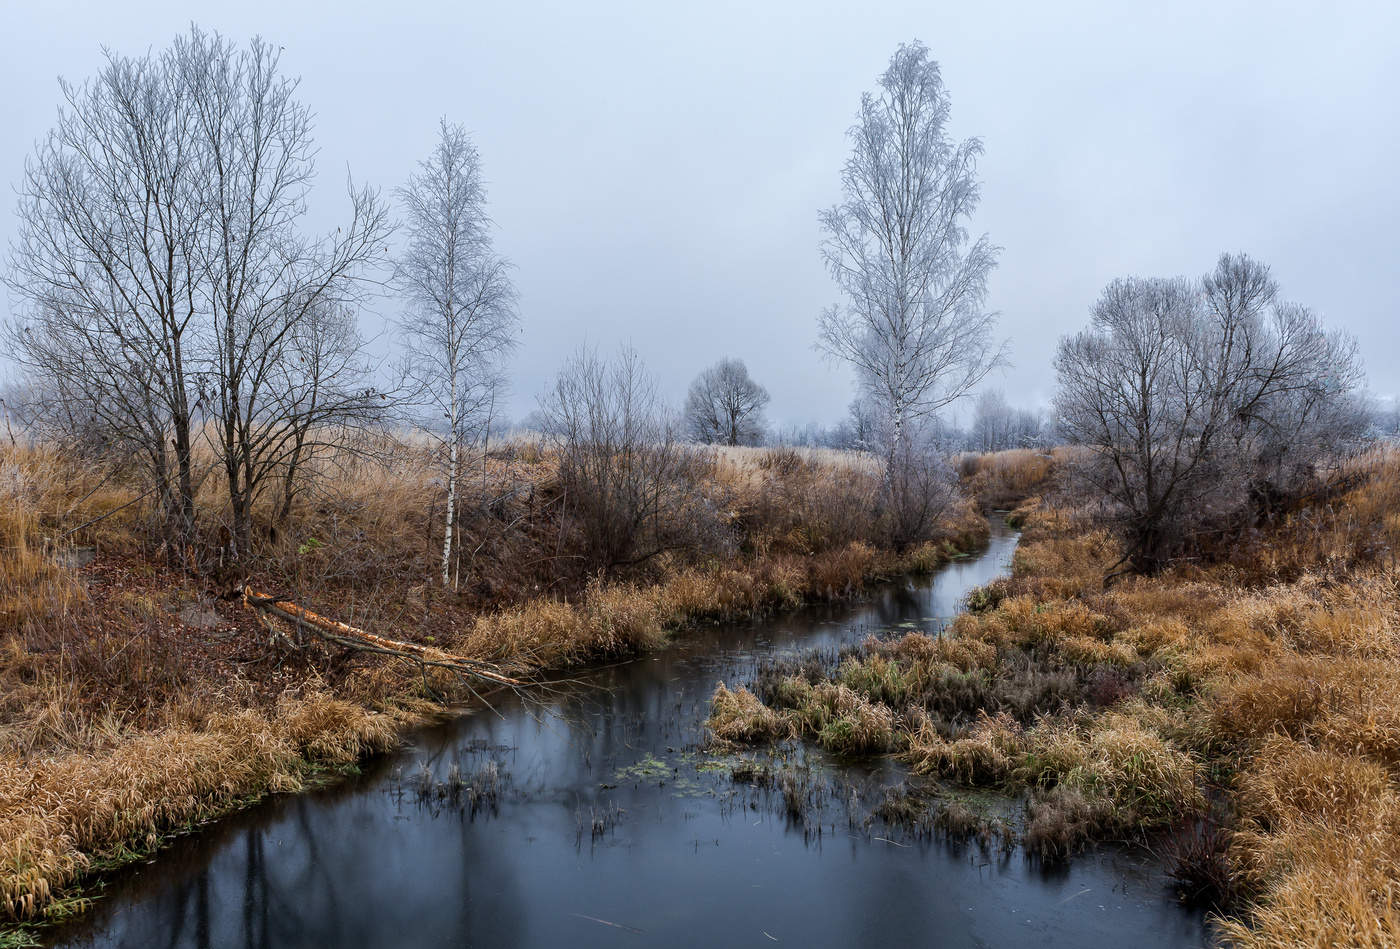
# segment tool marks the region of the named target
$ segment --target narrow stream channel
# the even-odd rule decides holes
[[[49,935],[53,945],[146,947],[766,946],[1201,946],[1207,941],[1202,916],[1177,907],[1152,861],[1114,848],[1083,855],[1066,869],[1047,871],[1018,851],[1008,855],[901,836],[848,814],[841,794],[893,781],[891,768],[853,769],[815,761],[833,781],[830,801],[804,823],[789,818],[780,795],[732,780],[729,767],[698,750],[714,683],[744,683],[764,658],[851,643],[890,627],[934,628],[958,611],[965,592],[1005,572],[1018,536],[994,521],[991,543],[983,554],[950,565],[928,580],[891,586],[859,606],[809,609],[756,623],[714,627],[685,633],[663,651],[624,664],[581,672],[579,684],[527,704],[514,697],[418,734],[410,747],[332,789],[272,800],[163,850],[151,863],[119,873],[90,913]],[[496,801],[417,793],[425,768],[432,783],[449,781],[455,769],[474,788],[494,769]]]

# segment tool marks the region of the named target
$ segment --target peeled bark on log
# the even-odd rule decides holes
[[[256,592],[248,585],[243,590],[243,603],[247,607],[278,618],[327,641],[353,649],[407,658],[426,666],[448,669],[494,683],[514,687],[524,687],[524,681],[506,675],[491,664],[418,644],[383,637],[315,613],[289,600]]]

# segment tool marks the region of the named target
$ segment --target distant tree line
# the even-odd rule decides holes
[[[961,439],[962,447],[969,451],[994,452],[1017,448],[1026,449],[1049,447],[1055,440],[1041,412],[1031,409],[1011,407],[1001,390],[988,390],[977,398],[970,426]]]

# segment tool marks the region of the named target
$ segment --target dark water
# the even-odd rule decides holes
[[[900,625],[933,628],[957,611],[963,593],[1004,571],[1017,537],[997,525],[986,554],[948,567],[927,583],[899,585],[860,607],[808,610],[775,620],[689,632],[658,655],[580,675],[584,682],[529,705],[513,698],[418,735],[412,747],[334,789],[272,801],[173,845],[151,863],[121,873],[91,913],[53,936],[57,944],[135,947],[763,946],[1199,946],[1206,940],[1201,917],[1176,907],[1150,861],[1116,850],[1087,855],[1065,870],[1049,874],[1023,856],[910,838],[867,818],[870,795],[895,780],[894,765],[845,770],[813,753],[815,809],[802,819],[790,818],[778,793],[731,780],[728,762],[699,753],[700,727],[715,682],[745,682],[763,657],[855,642],[871,632]],[[496,803],[416,793],[420,774],[447,782],[455,769],[474,788],[495,767]]]

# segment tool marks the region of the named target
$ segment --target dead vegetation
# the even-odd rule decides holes
[[[1122,554],[1116,541],[1070,505],[1041,506],[1030,517],[1010,580],[1001,582],[940,639],[917,633],[874,641],[838,657],[772,667],[759,676],[747,715],[756,720],[773,716],[833,750],[897,751],[914,770],[957,785],[984,786],[1027,795],[1022,839],[1029,851],[1054,860],[1096,839],[1148,838],[1161,848],[1182,897],[1224,907],[1218,930],[1234,946],[1327,945],[1389,946],[1400,943],[1400,717],[1393,684],[1400,679],[1400,581],[1394,557],[1400,532],[1400,455],[1380,449],[1351,463],[1335,492],[1307,500],[1207,558],[1182,562],[1158,574],[1103,583]],[[831,741],[824,729],[837,708],[862,710],[863,720],[893,722],[888,737],[851,746]],[[1166,842],[1147,834],[1158,827],[1175,829]]]
[[[694,496],[679,511],[707,510],[710,528],[688,534],[694,542],[629,566],[595,564],[571,530],[551,450],[527,439],[500,444],[463,467],[453,587],[434,582],[442,550],[441,486],[433,484],[430,449],[410,439],[308,460],[285,518],[273,498],[252,512],[255,557],[221,565],[221,495],[210,481],[198,496],[199,562],[171,568],[153,507],[123,465],[18,442],[0,445],[0,837],[0,917],[42,920],[47,906],[75,906],[83,875],[143,853],[178,831],[269,792],[296,790],[315,775],[392,746],[405,727],[471,695],[482,679],[447,666],[468,663],[516,676],[653,649],[682,626],[854,595],[875,579],[913,569],[931,569],[982,539],[986,528],[970,504],[960,508],[921,544],[899,555],[889,548],[869,504],[880,469],[855,454],[690,449],[682,488]],[[241,602],[249,584],[253,603],[274,609],[271,628]],[[329,622],[310,636],[303,609]],[[363,649],[367,636],[393,649]]]
[[[1065,448],[1058,448],[1052,451],[1043,451],[1028,449],[1013,449],[997,452],[963,454],[959,460],[959,473],[964,487],[987,510],[1009,510],[1048,489],[1058,463],[1057,457],[1062,458],[1069,450]]]

